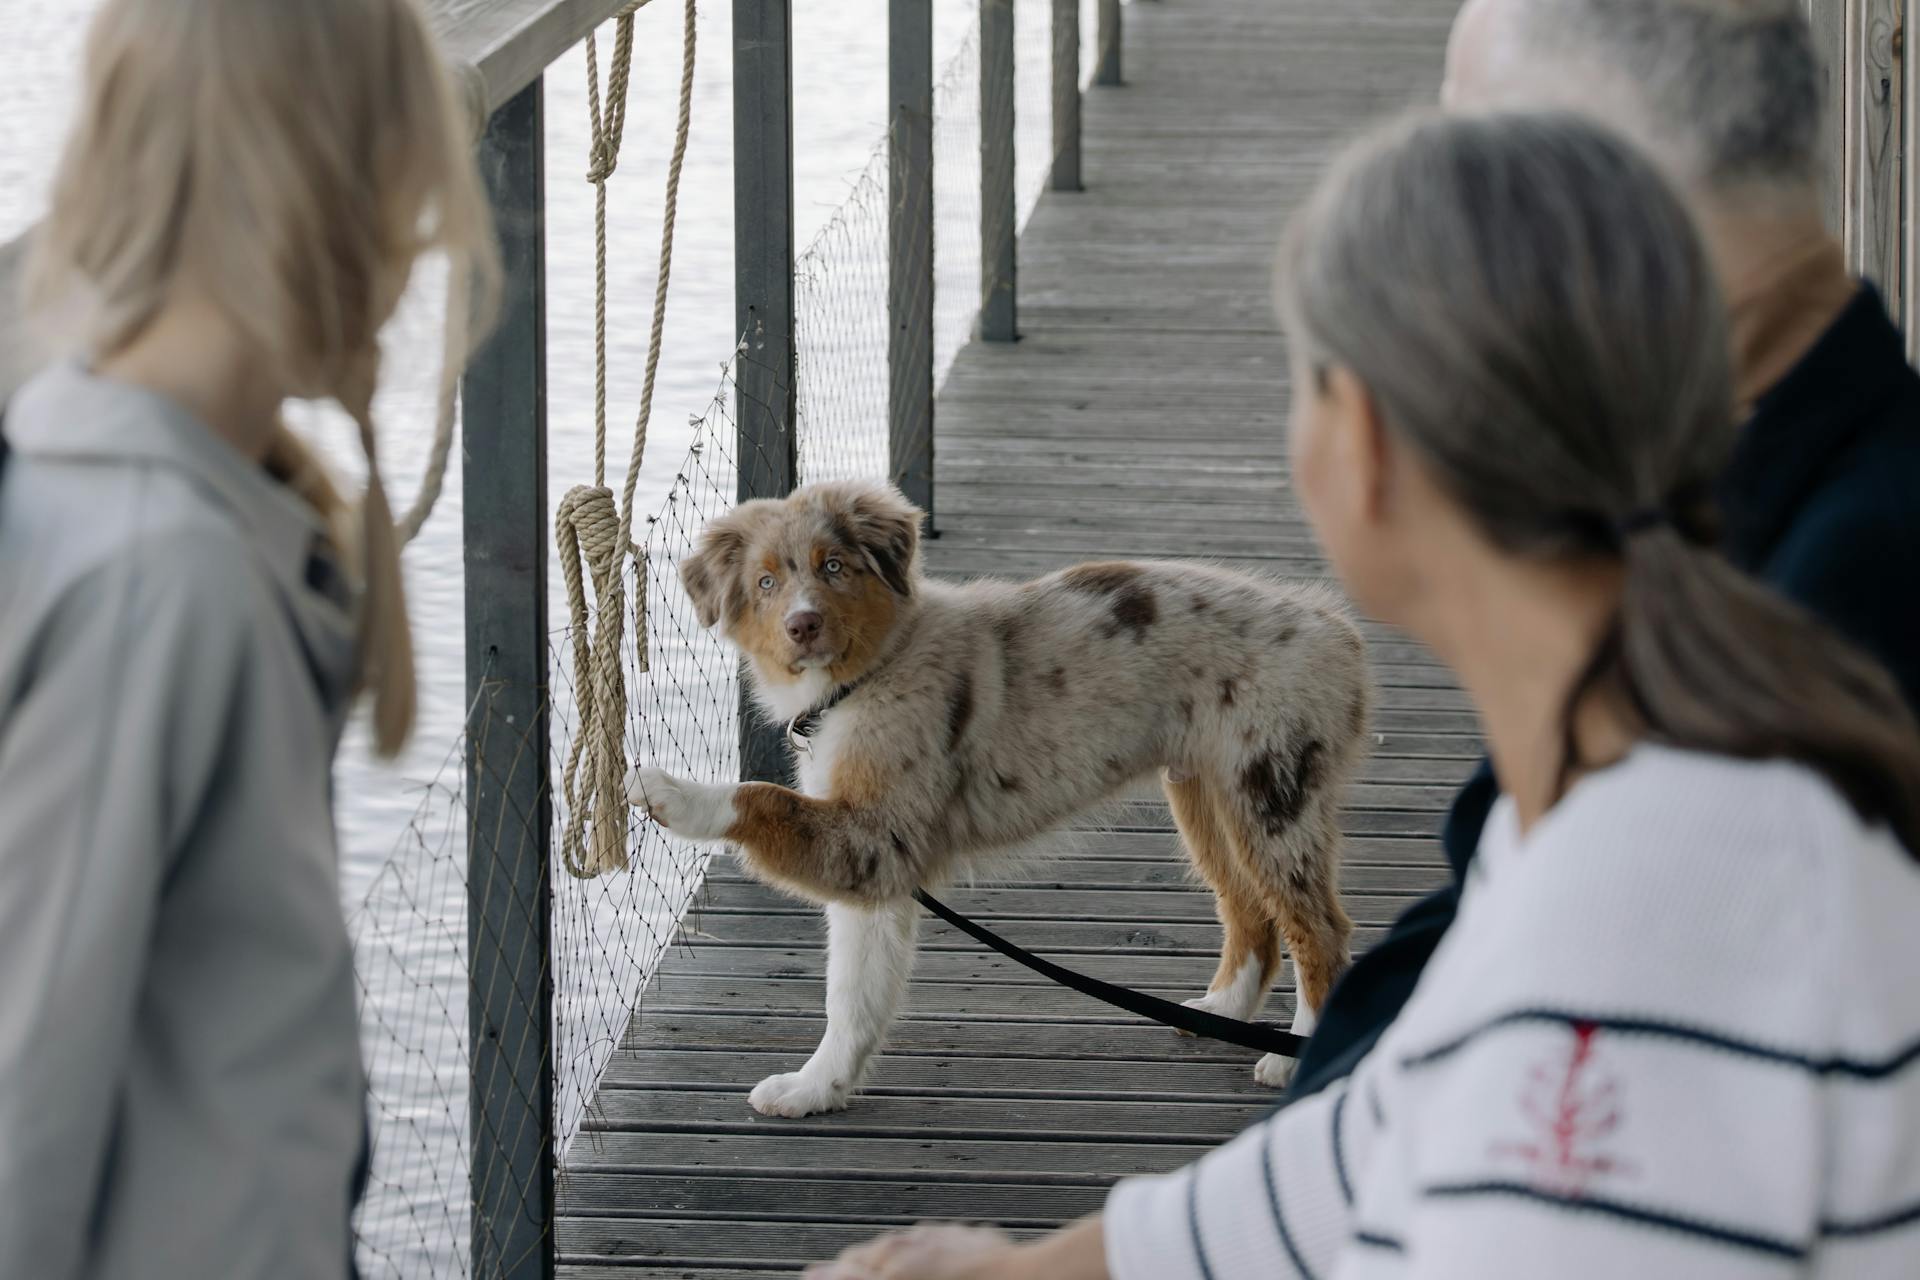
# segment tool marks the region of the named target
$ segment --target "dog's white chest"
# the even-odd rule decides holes
[[[816,798],[825,798],[829,795],[834,763],[844,736],[831,724],[821,724],[810,738],[806,738],[795,748],[797,789],[803,794]]]

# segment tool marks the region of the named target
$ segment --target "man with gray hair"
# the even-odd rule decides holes
[[[1897,677],[1909,703],[1920,709],[1920,384],[1876,290],[1849,276],[1840,246],[1821,220],[1821,74],[1799,0],[1466,0],[1449,43],[1443,100],[1450,109],[1561,109],[1587,115],[1627,136],[1656,160],[1701,225],[1729,313],[1743,436],[1717,494],[1728,556],[1871,652]],[[1499,788],[1484,762],[1454,804],[1442,836],[1455,881],[1412,907],[1334,989],[1297,1070],[1289,1099],[1305,1097],[1348,1075],[1398,1014],[1455,914],[1460,888]]]

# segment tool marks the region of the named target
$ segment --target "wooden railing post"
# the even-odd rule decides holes
[[[498,324],[469,366],[463,382],[463,484],[467,688],[472,717],[467,733],[471,1200],[471,1274],[484,1280],[550,1280],[554,1273],[554,1187],[552,973],[549,961],[551,806],[549,779],[548,682],[543,99],[537,80],[494,112],[480,147],[480,160],[499,229],[505,277]]]
[[[1079,19],[1079,0],[1052,0],[1051,81],[1053,159],[1050,186],[1054,191],[1078,191],[1082,189],[1081,168],[1080,26]]]
[[[889,0],[889,292],[889,474],[900,490],[932,520],[934,512],[933,439],[934,413],[934,209],[932,0]]]
[[[1896,73],[1901,77],[1903,113],[1898,126],[1902,134],[1901,171],[1901,224],[1899,229],[1902,311],[1909,362],[1920,362],[1920,233],[1920,130],[1920,52],[1913,47],[1920,38],[1920,0],[1904,0],[1896,54]]]
[[[981,308],[976,332],[983,341],[1012,343],[1017,337],[1017,200],[1015,168],[1015,20],[1013,0],[980,0],[980,55]]]
[[[1095,83],[1104,86],[1115,86],[1123,83],[1122,62],[1123,29],[1120,0],[1098,0],[1097,50],[1098,54]]]
[[[792,107],[792,0],[733,0],[733,44],[736,330],[744,342],[736,366],[738,499],[783,497],[795,488],[797,474]],[[786,780],[788,752],[780,730],[762,722],[749,703],[743,678],[741,709],[741,775],[748,780]]]
[[[1878,285],[1895,320],[1902,318],[1899,228],[1901,197],[1899,181],[1903,79],[1894,48],[1901,7],[1899,0],[1848,0],[1846,7],[1844,90],[1846,172],[1843,197],[1845,241],[1850,268]]]

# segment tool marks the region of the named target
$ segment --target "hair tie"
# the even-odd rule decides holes
[[[1673,513],[1664,506],[1651,505],[1633,510],[1614,523],[1614,530],[1623,543],[1637,534],[1652,529],[1673,526]]]

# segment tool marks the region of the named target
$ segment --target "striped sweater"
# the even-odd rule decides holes
[[[1111,1192],[1104,1223],[1109,1268],[1117,1280],[1250,1280],[1254,1277],[1528,1277],[1920,1277],[1920,869],[1886,833],[1864,829],[1835,790],[1806,769],[1641,746],[1619,765],[1585,779],[1522,838],[1509,799],[1490,820],[1458,917],[1402,1015],[1348,1082],[1289,1107],[1194,1165],[1167,1176],[1126,1180]]]

